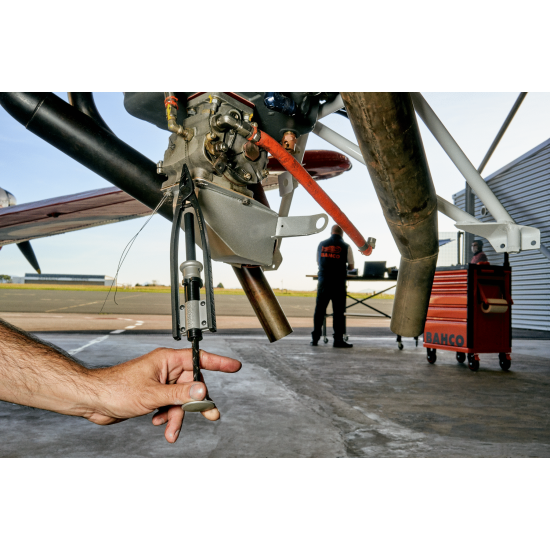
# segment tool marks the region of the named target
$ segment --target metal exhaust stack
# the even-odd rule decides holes
[[[254,310],[270,342],[272,343],[281,339],[292,333],[293,331],[280,305],[264,275],[263,270],[259,267],[233,267],[234,271]]]
[[[44,92],[0,92],[0,104],[9,114],[33,133],[152,209],[156,208],[163,196],[160,188],[165,178],[157,173],[156,164],[99,125],[91,116],[70,105],[52,93]],[[167,219],[172,221],[172,208],[170,204],[165,204],[158,213]]]
[[[391,330],[396,334],[408,337],[417,337],[423,333],[439,248],[438,237],[437,198],[431,177],[410,95],[403,92],[340,92],[387,222],[402,257],[400,267],[391,325]]]

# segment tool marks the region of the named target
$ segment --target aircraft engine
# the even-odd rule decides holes
[[[0,208],[3,208],[11,206],[15,206],[17,203],[15,196],[9,192],[1,188],[0,189]],[[0,251],[1,249],[3,247],[0,247]]]
[[[41,273],[40,268],[33,249],[31,243],[28,241],[18,242],[17,245],[19,249],[35,270],[39,273]],[[0,208],[12,207],[17,205],[17,201],[14,195],[4,189],[0,188]],[[0,246],[0,251],[2,248]]]
[[[124,106],[130,114],[171,132],[163,161],[158,163],[157,171],[166,177],[162,190],[174,187],[186,163],[199,190],[198,197],[208,230],[212,259],[232,264],[261,266],[265,270],[276,269],[283,259],[278,251],[276,234],[277,214],[270,209],[262,184],[269,175],[267,151],[245,137],[238,129],[244,125],[259,127],[277,140],[293,155],[296,151],[298,138],[314,129],[318,114],[320,93],[291,93],[284,96],[278,93],[250,92],[173,92],[157,93],[125,92]],[[253,228],[253,240],[248,231],[242,231],[242,227]]]
[[[0,188],[0,208],[15,206],[17,203],[15,196],[6,190]]]
[[[188,164],[208,231],[212,259],[220,260],[233,265],[258,316],[271,341],[281,338],[292,331],[265,278],[263,270],[277,268],[281,259],[277,245],[281,238],[314,234],[325,229],[317,227],[319,219],[329,220],[327,216],[280,216],[269,208],[261,183],[266,174],[267,151],[280,161],[285,170],[304,187],[344,230],[365,256],[371,254],[375,239],[365,239],[303,167],[298,138],[311,132],[318,118],[320,101],[332,102],[338,96],[338,92],[173,92],[125,92],[124,103],[128,113],[171,132],[164,160],[157,165],[119,139],[106,125],[99,115],[91,93],[71,92],[68,104],[51,92],[0,92],[0,105],[26,128],[152,209],[159,205],[170,185],[176,187],[179,167]],[[158,213],[172,221],[174,209],[170,201],[165,201]]]

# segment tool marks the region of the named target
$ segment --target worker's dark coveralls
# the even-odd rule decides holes
[[[320,243],[317,253],[317,257],[319,266],[317,299],[314,317],[314,331],[312,335],[314,341],[318,341],[322,334],[322,328],[328,304],[332,300],[334,337],[335,342],[342,341],[346,330],[345,314],[346,300],[346,287],[348,256],[349,245],[345,243],[341,235],[333,234],[329,239]]]

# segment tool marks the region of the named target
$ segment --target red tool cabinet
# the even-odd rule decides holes
[[[468,367],[475,372],[479,369],[479,354],[488,353],[495,353],[499,355],[500,366],[504,370],[509,370],[511,363],[511,307],[513,303],[511,296],[511,266],[473,265],[437,268],[435,275],[424,334],[424,346],[427,350],[428,363],[436,363],[436,349],[455,351],[458,362],[463,363],[468,359]]]

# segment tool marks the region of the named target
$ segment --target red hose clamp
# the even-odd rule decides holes
[[[249,141],[256,143],[261,139],[261,134],[257,126],[253,126],[253,130],[251,134],[247,139]]]
[[[168,96],[164,101],[165,106],[166,108],[169,104],[177,109],[179,109],[178,104],[178,98],[174,96]]]

